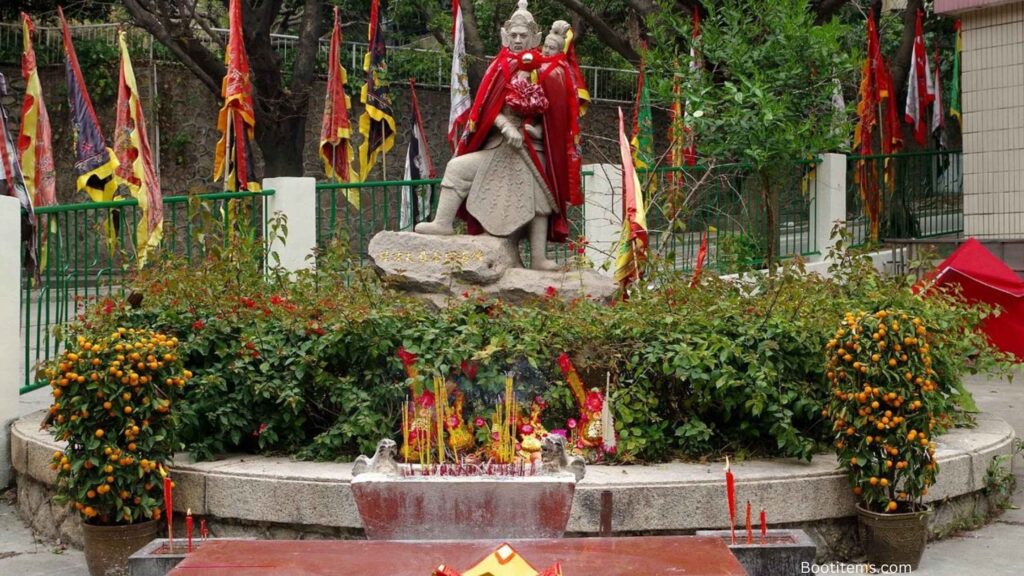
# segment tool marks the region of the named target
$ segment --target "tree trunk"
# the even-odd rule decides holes
[[[484,46],[480,36],[472,0],[458,0],[463,16],[466,50],[470,57],[469,80],[472,91],[474,95],[485,72],[487,64]]]
[[[779,243],[778,230],[778,192],[777,187],[772,187],[770,176],[765,168],[759,171],[761,196],[765,217],[765,241],[766,267],[770,275],[778,258],[778,247]]]

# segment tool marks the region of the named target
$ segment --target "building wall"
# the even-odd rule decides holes
[[[964,235],[985,238],[1024,238],[1024,1],[967,11],[961,14],[963,46],[962,61],[964,177]]]

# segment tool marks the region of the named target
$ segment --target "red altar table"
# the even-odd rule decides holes
[[[467,570],[501,545],[503,541],[365,541],[361,540],[297,541],[218,540],[206,542],[168,574],[175,576],[287,576],[332,576],[340,574],[366,576],[429,576],[436,566],[446,564],[458,570]],[[536,570],[542,570],[559,561],[566,576],[660,576],[664,575],[711,576],[746,576],[746,572],[719,537],[657,536],[653,537],[581,538],[508,541]]]

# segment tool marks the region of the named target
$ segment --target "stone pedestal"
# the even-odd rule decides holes
[[[582,297],[610,302],[617,287],[613,280],[593,270],[537,271],[523,268],[515,245],[510,239],[487,236],[433,236],[414,233],[384,231],[374,236],[369,245],[368,252],[378,273],[394,287],[441,304],[448,298],[461,298],[464,292],[480,291],[514,304],[554,296],[569,300]]]
[[[368,472],[353,479],[351,487],[367,537],[372,540],[458,540],[548,538],[561,538],[569,519],[576,482],[572,474],[519,477],[398,477]]]
[[[808,573],[805,567],[815,565],[816,545],[803,530],[775,529],[768,530],[765,541],[761,543],[759,532],[755,532],[752,544],[747,544],[745,531],[737,529],[737,544],[731,544],[731,530],[698,530],[696,535],[719,537],[728,545],[730,550],[744,567],[750,576],[787,576]]]

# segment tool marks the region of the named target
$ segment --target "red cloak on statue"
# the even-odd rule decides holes
[[[540,159],[533,147],[530,139],[524,132],[524,144],[558,205],[558,212],[549,218],[548,240],[562,242],[568,238],[569,228],[566,212],[569,205],[581,205],[583,200],[580,183],[581,160],[578,147],[579,127],[579,101],[577,97],[576,75],[564,54],[545,57],[535,50],[514,53],[503,47],[489,66],[482,80],[470,111],[466,130],[461,137],[455,152],[456,157],[483,149],[511,91],[511,81],[519,71],[536,72],[536,82],[542,85],[549,106],[541,119],[524,117],[523,125],[542,122],[543,128],[544,162]],[[464,203],[457,215],[467,222],[467,229],[470,234],[484,233],[483,227],[467,212]]]

